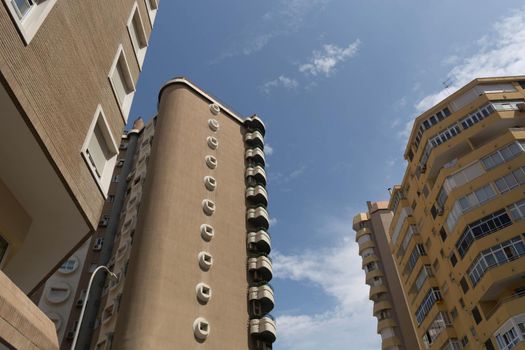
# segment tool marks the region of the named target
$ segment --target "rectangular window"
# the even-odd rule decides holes
[[[55,4],[57,0],[3,0],[10,14],[13,21],[22,37],[24,44],[28,45],[33,38]]]
[[[442,300],[442,297],[439,288],[430,288],[427,294],[418,308],[416,312],[416,319],[419,326],[422,323],[427,314],[429,313],[433,306],[437,301]]]
[[[139,68],[142,68],[146,52],[147,46],[147,40],[145,31],[144,27],[137,3],[135,3],[133,7],[131,15],[128,21],[127,27],[135,54],[138,62]]]
[[[157,13],[158,7],[158,0],[145,0],[146,6],[148,10],[149,17],[151,25],[152,27]]]
[[[482,321],[482,317],[477,307],[474,307],[472,310],[472,315],[476,323],[477,324],[478,324]]]
[[[116,98],[122,115],[126,123],[135,91],[135,87],[124,51],[122,45],[120,45],[109,74],[109,79]]]
[[[116,161],[118,152],[117,145],[110,130],[101,106],[99,105],[96,110],[94,118],[88,132],[82,148],[81,153],[97,183],[102,193],[106,196],[110,181]]]

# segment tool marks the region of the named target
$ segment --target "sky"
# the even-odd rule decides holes
[[[377,321],[373,316],[352,226],[353,215],[366,210],[366,201],[388,200],[387,188],[400,183],[406,166],[403,151],[415,117],[476,77],[525,74],[525,6],[522,0],[438,0],[270,0],[176,1],[162,0],[130,115],[130,121],[139,116],[148,119],[155,114],[159,88],[172,77],[184,76],[225,103],[242,116],[259,115],[267,126],[265,142],[270,203],[272,250],[276,307],[272,313],[277,318],[278,336],[274,348],[280,350],[356,349],[369,350],[380,348],[381,339],[376,332]]]

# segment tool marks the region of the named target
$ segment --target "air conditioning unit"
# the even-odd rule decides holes
[[[76,303],[77,308],[78,307],[81,307],[82,306],[84,302],[83,298],[79,298]]]
[[[436,206],[437,212],[438,215],[442,216],[444,212],[444,208],[443,208],[440,206]]]
[[[98,243],[94,245],[93,248],[94,251],[100,251],[102,247],[102,243]]]
[[[516,106],[520,112],[525,112],[525,103],[518,103]]]
[[[419,170],[422,174],[426,172],[426,165],[423,164],[422,166],[421,164],[418,166]]]

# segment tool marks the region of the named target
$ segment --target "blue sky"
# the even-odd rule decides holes
[[[171,77],[184,75],[246,117],[256,112],[267,124],[267,144],[271,226],[277,306],[273,313],[278,319],[278,338],[275,349],[378,349],[380,345],[357,250],[351,225],[353,215],[365,209],[366,200],[387,200],[387,188],[401,181],[405,165],[402,155],[412,120],[420,113],[459,87],[478,76],[525,74],[525,8],[522,1],[452,0],[431,1],[393,0],[361,0],[174,1],[162,0],[131,113],[131,120],[140,115],[147,118],[155,114],[158,90]],[[447,90],[442,83],[447,80],[450,86]]]

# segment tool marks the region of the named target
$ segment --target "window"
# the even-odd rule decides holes
[[[129,112],[135,91],[135,87],[124,51],[122,45],[120,45],[109,73],[109,79],[116,98],[122,115],[125,122],[127,122]]]
[[[0,237],[0,263],[1,263],[6,255],[6,253],[8,249],[8,243],[1,235]]]
[[[13,21],[16,25],[24,43],[28,45],[36,33],[55,4],[57,0],[3,0],[10,14]]]
[[[524,152],[523,145],[519,142],[512,142],[493,153],[489,155],[482,159],[483,167],[484,165],[485,170],[489,170],[497,166],[502,163],[507,161],[513,158],[522,152]]]
[[[525,216],[525,199],[521,201],[513,204],[507,207],[510,213],[513,220],[514,221],[518,221],[524,218]]]
[[[444,242],[446,240],[447,236],[447,234],[444,228],[442,226],[439,232],[441,239]]]
[[[509,240],[482,251],[476,258],[469,268],[468,270],[468,274],[473,286],[476,286],[488,269],[504,264],[521,257],[525,255],[525,245],[519,235]]]
[[[472,310],[472,315],[476,323],[477,324],[478,324],[482,321],[482,317],[477,307],[474,307]]]
[[[415,266],[420,256],[425,256],[426,252],[423,245],[419,244],[417,244],[414,248],[411,254],[404,271],[406,275],[407,274],[410,274]]]
[[[486,350],[495,350],[495,349],[492,342],[490,338],[488,340],[487,338],[487,342],[486,340],[484,344]]]
[[[466,334],[461,340],[462,346],[465,347],[468,345],[469,341],[468,337]]]
[[[498,211],[484,217],[468,225],[467,226],[460,238],[456,243],[456,247],[461,257],[463,258],[474,241],[512,224],[511,220],[504,208]]]
[[[81,150],[81,153],[98,185],[102,193],[106,196],[110,181],[117,158],[118,151],[117,146],[107,122],[101,106],[99,105],[96,111],[92,122],[87,133],[87,135]]]
[[[441,294],[438,288],[433,287],[429,289],[429,290],[416,312],[416,319],[419,326],[422,323],[426,316],[430,311],[435,303],[440,300],[442,300]]]
[[[468,283],[467,282],[465,278],[463,277],[460,281],[460,283],[463,293],[466,293],[469,289]]]
[[[434,319],[425,333],[423,337],[423,341],[427,349],[428,349],[438,336],[448,327],[452,325],[452,324],[447,314],[443,312],[439,312],[437,316]]]
[[[130,18],[128,20],[127,26],[130,37],[135,54],[138,62],[139,68],[142,68],[146,52],[147,46],[147,40],[145,31],[141,16],[138,7],[137,3],[135,1]]]
[[[455,306],[450,312],[450,314],[452,318],[453,319],[457,318],[458,314],[457,308]]]
[[[148,10],[149,17],[151,25],[152,27],[157,13],[158,7],[158,0],[145,0],[146,6]]]

